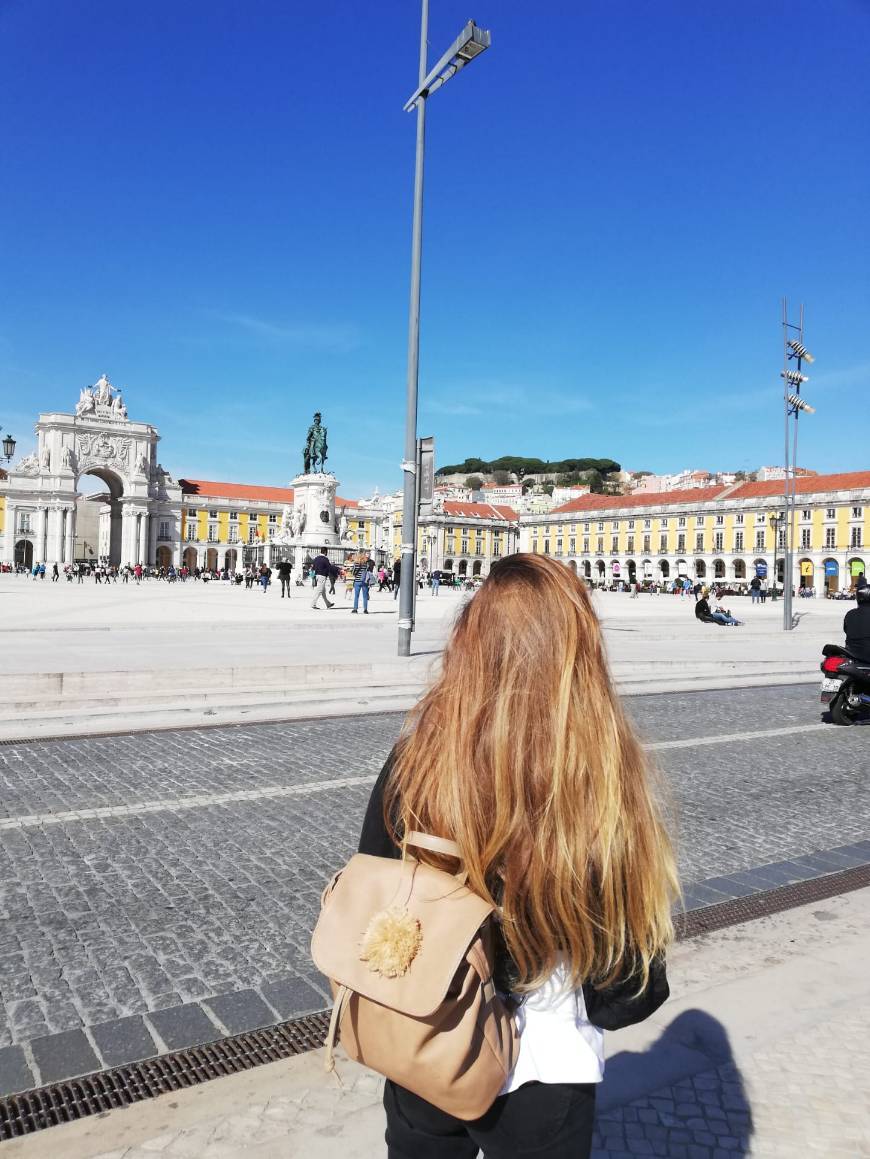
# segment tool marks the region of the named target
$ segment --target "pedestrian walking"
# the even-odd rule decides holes
[[[311,571],[314,577],[314,596],[311,603],[312,609],[319,610],[319,602],[322,597],[326,609],[331,609],[334,605],[328,598],[326,591],[326,584],[329,578],[330,564],[326,553],[327,549],[324,546],[312,562]]]
[[[431,577],[432,591],[432,595],[437,597],[439,593],[441,581],[441,572],[439,569],[435,569],[432,573]]]
[[[52,569],[52,583],[58,582],[59,578],[59,570],[58,563],[54,562]]]
[[[394,601],[398,596],[400,588],[401,570],[401,560],[399,556],[394,562],[392,568],[393,592]]]
[[[281,598],[285,598],[285,594],[289,599],[291,592],[291,584],[292,566],[289,560],[280,560],[277,566],[277,570],[281,586]]]
[[[259,567],[258,581],[262,589],[264,595],[266,593],[271,580],[271,569],[264,563]]]
[[[751,603],[754,604],[760,602],[760,597],[761,581],[757,575],[755,575],[750,583],[750,591]]]
[[[351,610],[352,614],[357,614],[360,597],[362,597],[363,607],[363,613],[368,615],[369,587],[369,579],[371,572],[369,564],[373,568],[373,563],[366,552],[360,552],[355,558],[352,568],[353,586],[353,606]]]
[[[492,973],[494,992],[522,998],[518,1050],[490,1109],[477,1119],[460,1119],[393,1078],[384,1063],[388,1159],[490,1156],[534,1155],[536,1159],[585,1159],[590,1155],[596,1088],[604,1073],[603,1033],[649,1017],[669,995],[663,956],[673,934],[671,904],[678,887],[673,852],[649,782],[647,758],[615,694],[604,662],[600,626],[582,581],[550,557],[516,554],[495,563],[476,597],[464,606],[444,653],[441,673],[411,716],[409,729],[390,755],[372,791],[358,848],[367,855],[401,858],[408,849],[418,861],[451,872],[458,866],[470,888],[502,917],[491,926],[496,945],[482,982]],[[417,1089],[446,1101],[463,1073],[423,1067],[410,1073]],[[444,1058],[459,1021],[433,1025],[425,1048]],[[347,1017],[361,1035],[352,993]],[[595,801],[595,809],[575,807],[578,800]],[[469,1047],[468,1066],[475,1067],[474,1047]]]

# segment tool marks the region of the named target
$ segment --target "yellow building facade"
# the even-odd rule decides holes
[[[545,515],[521,516],[522,549],[560,558],[593,583],[607,585],[620,580],[671,582],[680,578],[704,582],[746,583],[759,573],[781,584],[786,536],[781,482],[766,482],[628,496],[587,495]],[[870,561],[870,551],[865,558],[870,530],[870,471],[798,478],[794,528],[795,583],[822,592],[849,588]]]

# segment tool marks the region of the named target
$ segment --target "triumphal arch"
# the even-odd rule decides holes
[[[66,564],[74,562],[78,484],[82,475],[95,475],[106,485],[106,493],[99,498],[99,559],[113,565],[165,562],[180,563],[181,489],[157,460],[158,430],[151,425],[130,420],[121,392],[103,374],[93,386],[82,388],[74,413],[40,413],[35,429],[38,437],[37,449],[11,468],[2,489],[6,499],[5,532],[2,541],[3,562]]]

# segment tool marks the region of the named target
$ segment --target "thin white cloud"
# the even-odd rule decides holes
[[[813,386],[826,388],[847,387],[858,387],[870,385],[870,362],[864,362],[851,367],[814,374],[812,366],[805,368]]]
[[[356,325],[344,323],[318,323],[295,321],[284,323],[277,323],[244,313],[209,311],[211,317],[269,341],[321,350],[347,351],[359,347],[362,333]]]
[[[452,387],[448,396],[427,397],[424,391],[421,400],[422,409],[431,413],[456,416],[469,416],[487,414],[496,409],[501,417],[526,417],[532,414],[558,417],[573,414],[589,412],[595,409],[593,402],[582,394],[531,386],[485,380],[480,382],[463,382]]]

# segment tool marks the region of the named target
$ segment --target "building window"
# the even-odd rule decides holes
[[[755,516],[755,520],[756,524],[766,524],[766,516],[765,512],[757,512]]]
[[[611,542],[611,552],[614,554],[618,553],[619,547],[619,540],[618,535],[613,535]]]
[[[600,521],[597,526],[597,530],[601,532],[604,531],[604,522]]]
[[[715,521],[717,526],[722,526],[724,523],[724,515],[716,515]]]
[[[467,538],[463,537],[461,541],[461,554],[468,554],[469,548],[469,542]]]
[[[635,520],[632,519],[628,521],[628,529],[629,531],[633,531],[635,527]]]
[[[850,546],[854,548],[862,546],[862,531],[860,527],[855,527],[851,529],[851,541]]]
[[[229,513],[229,520],[232,522],[238,520],[238,513],[233,511]]]
[[[597,547],[596,549],[598,554],[603,554],[604,548],[604,541],[603,536],[597,536]]]
[[[582,543],[582,552],[587,555],[589,551],[589,538],[584,536]]]
[[[617,521],[613,521],[611,525],[612,531],[618,531],[619,529],[619,522]]]
[[[31,513],[21,512],[18,516],[18,533],[31,534],[32,530]]]
[[[569,554],[574,555],[576,552],[576,540],[573,536],[569,540]]]
[[[668,519],[663,517],[660,521],[660,528],[667,528],[668,526]]]
[[[651,535],[643,535],[643,550],[644,554],[649,554],[651,551]]]
[[[258,536],[257,528],[253,526],[249,527],[248,534],[248,544],[253,544],[257,542]]]
[[[686,526],[686,517],[678,517],[678,527],[682,528]]]
[[[208,526],[208,542],[218,542],[218,525],[214,523],[210,523]]]
[[[781,549],[785,549],[786,545],[786,533],[784,527],[778,531],[778,547]]]
[[[826,519],[836,519],[836,510],[833,508],[828,508],[826,511]]]
[[[208,517],[211,519],[217,519],[218,514],[216,510],[210,510],[208,513]]]
[[[661,535],[660,538],[660,549],[659,549],[662,554],[666,554],[668,549],[668,539],[667,535]]]
[[[649,519],[645,519],[644,522],[644,529],[648,531],[651,527],[651,520]]]
[[[852,519],[858,519],[862,518],[863,514],[863,508],[860,506],[854,506],[852,509]]]
[[[743,513],[735,515],[735,523],[741,526],[744,522],[744,516]]]
[[[543,546],[544,550],[544,554],[550,555],[550,539],[545,537]]]
[[[714,533],[714,552],[722,552],[724,548],[724,533],[719,531]]]
[[[810,509],[802,509],[802,519],[805,521],[810,521],[812,517],[812,513]]]
[[[169,522],[168,520],[160,520],[158,524],[158,540],[165,541],[170,539]]]
[[[704,536],[703,532],[698,532],[700,533],[696,533],[695,548],[696,552],[703,553],[704,549]]]
[[[561,556],[563,551],[563,538],[557,538],[556,545],[556,555]]]
[[[234,544],[239,542],[239,538],[238,531],[237,527],[230,527],[228,533],[228,543]]]
[[[589,522],[585,522],[583,526],[583,531],[585,532],[589,532],[590,528],[590,526]]]
[[[634,544],[634,536],[628,534],[626,544],[626,550],[629,554],[633,554],[635,549]]]
[[[186,529],[186,533],[185,537],[188,542],[196,541],[198,537],[197,524],[188,522]]]
[[[801,547],[805,549],[811,548],[812,531],[808,528],[803,528],[801,534]]]
[[[686,550],[686,538],[685,534],[681,533],[677,535],[677,550],[678,554],[683,554]]]
[[[276,523],[278,518],[277,513],[270,513],[268,516],[268,523]]]
[[[836,528],[826,528],[826,539],[825,546],[829,549],[836,549]]]
[[[696,517],[696,526],[704,527],[705,523],[705,518],[702,514]]]
[[[734,533],[734,552],[743,552],[744,548],[744,532],[739,531]]]
[[[765,550],[765,532],[761,530],[756,531],[755,548],[756,551],[761,551]]]

